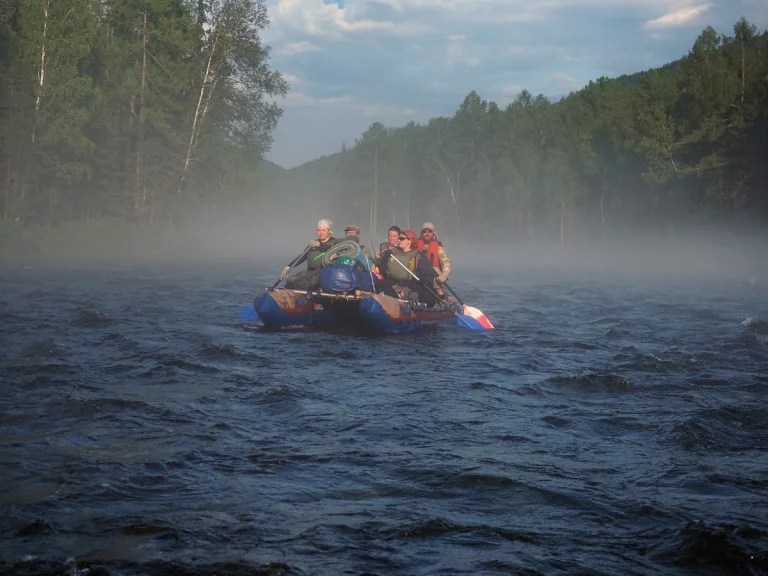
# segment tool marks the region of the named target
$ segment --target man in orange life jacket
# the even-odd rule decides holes
[[[444,283],[448,280],[451,269],[451,261],[447,256],[443,248],[443,244],[437,238],[434,224],[430,222],[425,222],[422,226],[420,242],[418,244],[417,248],[426,252],[430,263],[439,273],[435,280],[435,287],[439,290],[442,296],[442,290],[439,285]]]

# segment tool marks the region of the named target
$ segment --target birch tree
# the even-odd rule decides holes
[[[261,43],[259,32],[269,24],[264,0],[214,0],[210,5],[206,20],[208,24],[201,61],[202,65],[196,100],[192,111],[188,138],[178,190],[180,195],[193,165],[203,162],[215,172],[217,146],[224,145],[230,150],[235,149],[256,159],[268,148],[281,111],[274,98],[284,96],[287,91],[287,84],[280,74],[268,67],[269,49]]]

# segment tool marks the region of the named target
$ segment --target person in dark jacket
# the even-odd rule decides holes
[[[379,271],[383,278],[376,283],[377,291],[396,298],[403,298],[408,291],[408,300],[412,303],[421,302],[433,307],[437,302],[437,298],[430,290],[436,275],[427,258],[426,254],[416,249],[415,245],[417,238],[415,232],[409,229],[399,235],[398,239],[399,249],[395,250],[386,250],[381,254],[379,265]],[[419,278],[418,282],[408,271]]]
[[[307,263],[307,269],[293,276],[285,282],[285,287],[289,289],[302,290],[311,290],[317,287],[319,282],[318,272],[323,266],[323,257],[326,251],[338,243],[338,239],[332,236],[332,222],[327,219],[322,219],[318,222],[317,229],[317,239],[310,241],[307,245],[308,250],[299,260],[294,263],[294,267],[299,265],[306,261]],[[290,266],[286,266],[283,270],[280,276],[281,280],[285,279],[291,268]]]

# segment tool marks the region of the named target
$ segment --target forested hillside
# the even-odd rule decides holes
[[[639,229],[664,230],[714,223],[756,228],[768,220],[768,35],[741,19],[728,37],[705,28],[685,58],[658,69],[615,79],[601,78],[556,103],[524,91],[504,109],[471,91],[452,117],[433,118],[425,125],[412,124],[392,129],[375,122],[350,149],[325,160],[335,166],[333,181],[321,187],[330,191],[329,208],[380,233],[391,221],[418,227],[423,218],[476,236],[490,230],[518,237],[566,242],[572,237],[606,238]]]
[[[524,91],[504,108],[472,91],[451,116],[394,128],[375,123],[347,148],[288,171],[262,160],[281,114],[278,101],[288,88],[279,73],[269,68],[269,51],[258,36],[268,22],[264,0],[109,0],[0,0],[0,245],[32,243],[47,230],[108,222],[108,233],[119,228],[205,226],[213,222],[247,225],[265,218],[310,221],[323,216],[364,226],[363,235],[381,236],[391,222],[416,228],[425,218],[457,233],[568,243],[582,238],[610,240],[638,228],[661,231],[711,223],[756,230],[768,220],[768,35],[741,19],[726,36],[705,28],[685,57],[662,68],[612,79],[600,78],[556,103]]]

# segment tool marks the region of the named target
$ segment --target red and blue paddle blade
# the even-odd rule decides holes
[[[483,312],[473,307],[465,305],[463,307],[464,314],[456,314],[459,325],[474,331],[482,331],[493,330],[494,328],[493,324],[489,321]]]
[[[259,319],[258,313],[255,310],[254,304],[252,302],[251,304],[244,306],[239,312],[237,316],[239,318],[247,320],[258,321]]]

